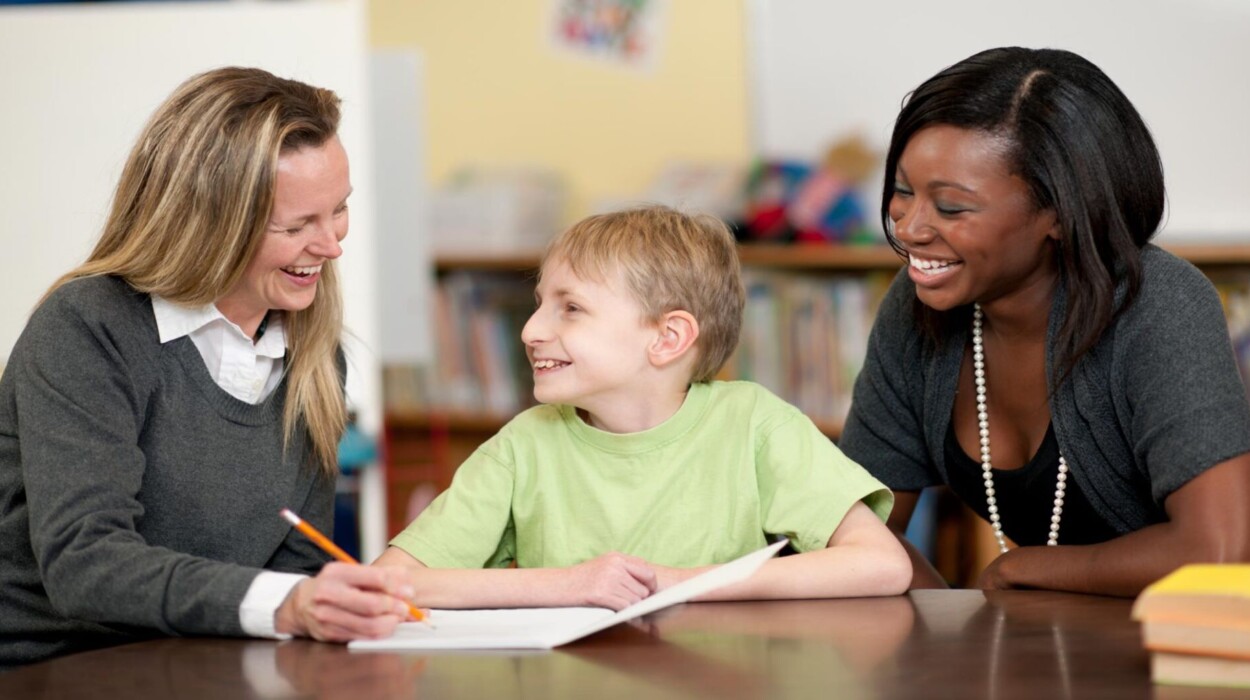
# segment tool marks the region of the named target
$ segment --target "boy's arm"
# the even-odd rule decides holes
[[[825,549],[770,560],[748,580],[712,592],[697,599],[703,601],[819,598],[896,595],[906,591],[912,575],[909,558],[895,536],[863,502],[855,502],[829,540]],[[686,569],[654,567],[657,571],[660,590],[713,567]]]
[[[440,608],[479,608],[593,606],[620,610],[647,597],[657,590],[657,578],[652,566],[640,558],[612,552],[568,568],[502,569],[431,569],[398,547],[391,546],[373,565],[405,567],[413,572],[414,588],[413,603],[423,607]]]

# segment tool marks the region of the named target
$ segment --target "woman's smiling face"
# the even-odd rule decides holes
[[[912,135],[898,160],[889,210],[895,237],[909,255],[909,273],[921,302],[941,312],[977,301],[984,303],[1038,285],[1052,285],[1058,271],[1051,241],[1059,236],[1053,212],[1036,208],[1025,182],[1010,171],[1006,155],[1009,145],[1003,138],[988,133],[945,125],[926,127]]]
[[[315,298],[321,265],[342,255],[340,243],[346,236],[348,227],[347,198],[351,191],[347,156],[338,138],[333,137],[320,147],[306,147],[280,155],[272,212],[261,244],[236,287],[215,303],[222,314],[246,332],[251,334],[269,310],[299,311],[307,308]]]

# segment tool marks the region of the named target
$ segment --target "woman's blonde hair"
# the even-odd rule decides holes
[[[277,77],[261,69],[230,67],[205,72],[187,80],[155,111],[130,154],[122,172],[103,233],[86,262],[58,279],[48,293],[72,279],[100,275],[118,275],[138,290],[189,306],[211,304],[235,287],[262,243],[273,206],[279,156],[295,150],[320,147],[336,135],[340,117],[339,99],[332,91]],[[284,326],[288,344],[287,385],[284,414],[285,445],[289,445],[303,424],[315,459],[328,473],[337,469],[337,445],[347,419],[337,360],[342,324],[342,304],[335,266],[329,259],[323,264],[315,301],[305,310],[285,313]]]
[[[684,310],[693,315],[699,324],[698,355],[691,382],[711,381],[738,345],[745,300],[740,264],[734,239],[724,222],[712,216],[686,214],[668,207],[654,205],[588,217],[552,239],[543,256],[543,266],[556,259],[567,264],[572,273],[601,281],[619,271],[634,298],[642,305],[647,322],[656,322],[669,311]]]

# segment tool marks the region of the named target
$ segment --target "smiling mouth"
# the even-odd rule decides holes
[[[559,369],[572,363],[548,359],[542,359],[533,361],[533,369],[538,372]]]
[[[309,277],[318,273],[321,271],[321,265],[317,265],[315,266],[293,266],[281,268],[283,272],[298,277]]]
[[[941,260],[921,258],[913,254],[909,256],[909,266],[923,275],[929,276],[941,274],[962,265],[962,261],[952,260]]]

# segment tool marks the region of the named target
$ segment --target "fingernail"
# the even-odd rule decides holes
[[[413,587],[409,585],[404,585],[399,588],[398,593],[399,596],[405,598],[411,598],[415,596],[415,591]]]

